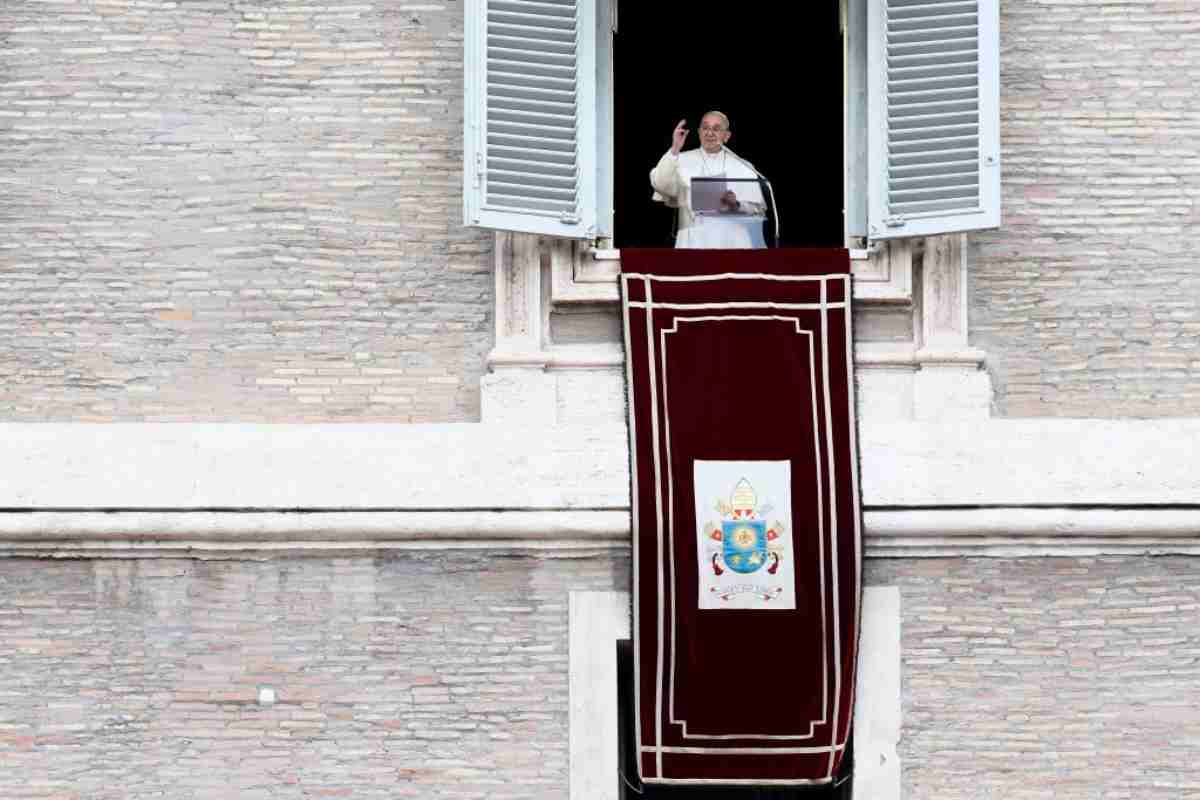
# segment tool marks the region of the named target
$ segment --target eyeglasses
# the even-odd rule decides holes
[[[701,132],[715,132],[717,133],[724,132],[725,128],[718,126],[701,126],[700,129]]]

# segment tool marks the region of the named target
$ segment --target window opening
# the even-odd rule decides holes
[[[728,114],[733,124],[729,146],[771,180],[782,221],[782,245],[797,247],[836,247],[844,245],[843,168],[844,63],[839,0],[784,4],[751,1],[740,6],[704,1],[683,6],[639,0],[617,0],[619,27],[614,39],[614,230],[616,247],[673,246],[674,210],[652,201],[647,173],[669,147],[671,131],[680,119],[686,119],[691,132],[684,149],[697,148],[699,117],[714,108]]]

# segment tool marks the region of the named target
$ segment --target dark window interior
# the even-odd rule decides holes
[[[779,787],[729,786],[670,786],[643,784],[639,781],[634,746],[633,650],[631,640],[620,640],[615,643],[618,669],[618,742],[620,757],[620,774],[613,777],[618,781],[621,800],[852,800],[852,785],[853,753],[848,751],[843,763],[843,775],[831,786],[784,788]]]
[[[838,0],[779,3],[751,0],[735,3],[700,0],[684,4],[626,0],[617,0],[619,23],[614,55],[615,246],[620,247],[673,246],[673,211],[653,202],[647,174],[670,145],[670,133],[679,119],[686,119],[691,132],[685,150],[699,146],[697,130],[702,113],[714,108],[731,117],[733,135],[727,145],[771,180],[780,212],[783,247],[843,246],[843,61]]]

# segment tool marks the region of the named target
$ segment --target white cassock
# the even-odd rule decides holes
[[[708,154],[701,148],[681,152],[677,155],[667,151],[650,173],[650,182],[655,191],[653,199],[678,209],[678,226],[675,248],[732,249],[765,248],[763,229],[765,205],[759,183],[738,184],[736,190],[743,213],[726,215],[694,215],[690,200],[691,179],[695,177],[721,177],[737,179],[757,179],[757,174],[749,165],[723,147],[717,154]]]

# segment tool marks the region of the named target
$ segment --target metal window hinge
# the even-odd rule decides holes
[[[907,224],[907,220],[901,215],[894,215],[884,219],[885,226],[892,228],[903,227]]]
[[[483,159],[482,153],[478,152],[475,155],[475,168],[473,176],[473,186],[479,189],[482,185]]]

